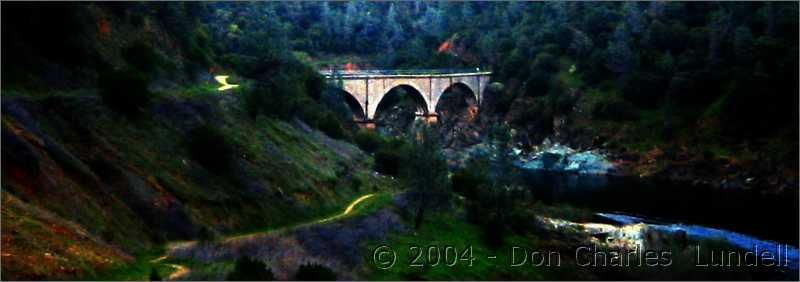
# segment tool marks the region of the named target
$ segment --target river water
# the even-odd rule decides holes
[[[659,181],[634,177],[622,177],[533,170],[526,170],[522,177],[536,199],[547,204],[566,204],[592,210],[598,214],[597,220],[625,224],[643,222],[662,228],[687,231],[689,237],[702,238],[723,237],[733,244],[746,249],[752,249],[754,244],[764,248],[774,249],[779,244],[789,245],[789,254],[794,257],[793,269],[797,267],[798,224],[798,195],[790,196],[763,195],[750,191],[724,190],[707,187],[695,187],[682,183]]]

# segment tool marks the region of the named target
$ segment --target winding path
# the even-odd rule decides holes
[[[216,81],[222,85],[218,89],[218,91],[222,91],[235,88],[240,86],[237,84],[229,84],[226,80],[230,77],[227,75],[219,75],[214,77]]]
[[[345,216],[353,212],[354,208],[359,204],[372,197],[376,195],[376,193],[370,193],[362,196],[356,199],[349,204],[342,213],[326,218],[319,220],[311,222],[305,224],[316,224],[323,223],[337,219]],[[177,264],[164,264],[175,269],[167,276],[167,280],[176,280],[185,275],[189,273],[191,269],[185,266]],[[152,263],[158,263],[169,258],[165,255],[149,261]],[[280,229],[269,231],[264,232],[272,232]],[[258,233],[264,233],[263,231]]]

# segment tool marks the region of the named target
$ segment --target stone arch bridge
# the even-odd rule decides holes
[[[443,94],[451,87],[467,88],[480,108],[484,90],[489,83],[491,72],[476,69],[437,69],[415,70],[367,70],[345,71],[321,71],[328,81],[348,94],[346,98],[354,111],[356,121],[368,127],[374,126],[373,119],[380,103],[387,94],[394,88],[400,87],[410,90],[409,94],[417,101],[418,107],[417,116],[422,116],[431,122],[436,122],[436,107]]]

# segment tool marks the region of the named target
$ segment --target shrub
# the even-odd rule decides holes
[[[300,266],[295,276],[295,280],[302,281],[332,281],[336,280],[336,274],[329,268],[320,264],[314,263],[308,263]]]
[[[488,247],[496,249],[502,246],[504,242],[504,236],[506,232],[506,224],[496,215],[489,217],[487,222],[481,225],[482,232],[481,237],[483,241]]]
[[[347,135],[340,119],[337,118],[334,113],[315,104],[304,107],[303,116],[303,120],[307,122],[312,127],[321,131],[330,137],[336,139],[344,139]]]
[[[155,268],[151,268],[151,271],[149,275],[149,281],[161,281],[162,279]]]
[[[277,75],[258,82],[254,86],[243,93],[245,108],[250,116],[254,118],[261,115],[288,120],[297,113],[300,108],[301,101],[305,96],[299,86],[284,75]]]
[[[378,150],[375,154],[374,160],[375,162],[374,166],[374,170],[380,173],[394,176],[398,176],[401,162],[402,162],[403,158],[400,148],[388,147],[383,147]]]
[[[558,61],[556,57],[546,52],[542,52],[537,54],[532,67],[534,71],[541,71],[547,73],[554,73],[558,71]]]
[[[533,71],[525,82],[525,92],[527,96],[533,97],[537,97],[542,96],[548,93],[553,76],[551,74],[541,71]]]
[[[622,90],[623,97],[627,100],[638,106],[650,108],[656,107],[661,100],[669,82],[663,76],[655,74],[638,72],[634,74],[624,82]]]
[[[226,279],[232,281],[270,281],[275,280],[274,275],[270,268],[268,268],[264,262],[246,257],[236,259],[234,270],[227,275]]]
[[[203,166],[211,171],[219,173],[223,173],[229,170],[233,160],[233,156],[235,151],[233,146],[226,137],[218,128],[208,125],[203,125],[192,130],[189,134],[188,145],[189,152],[191,157]]]
[[[468,199],[473,200],[477,200],[480,188],[487,182],[486,176],[480,172],[467,168],[462,168],[453,173],[451,180],[454,191]]]
[[[138,41],[133,43],[123,50],[123,57],[127,63],[141,72],[148,73],[156,72],[161,66],[165,64],[163,56],[156,52],[153,47],[143,41]]]
[[[339,120],[329,112],[326,112],[323,118],[317,123],[316,127],[330,137],[336,139],[343,139],[347,136],[344,128]]]
[[[374,130],[362,128],[356,132],[354,139],[357,146],[366,152],[372,153],[379,149],[383,141],[380,135]]]
[[[148,88],[149,82],[147,78],[139,72],[134,70],[124,70],[122,71],[114,71],[101,74],[98,80],[98,92],[104,102],[112,109],[120,113],[128,115],[134,115],[139,113],[141,109],[149,105],[155,96]]]
[[[626,101],[614,100],[608,101],[599,101],[595,103],[592,109],[592,116],[596,118],[603,119],[613,120],[617,121],[630,120],[637,118],[637,115],[635,106]]]

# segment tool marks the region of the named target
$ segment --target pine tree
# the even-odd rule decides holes
[[[149,275],[149,280],[152,281],[161,281],[162,279],[155,268],[151,268],[151,271]]]
[[[631,37],[624,23],[619,23],[607,48],[606,66],[613,72],[619,74],[630,74],[637,64],[637,59],[636,55],[632,49]]]
[[[407,155],[406,164],[403,169],[403,175],[409,185],[411,190],[408,195],[412,214],[414,215],[415,227],[417,230],[421,225],[425,215],[430,208],[447,204],[448,198],[449,181],[447,176],[448,172],[446,160],[440,150],[441,146],[438,137],[429,125],[423,123],[418,130],[409,135],[411,147]]]

